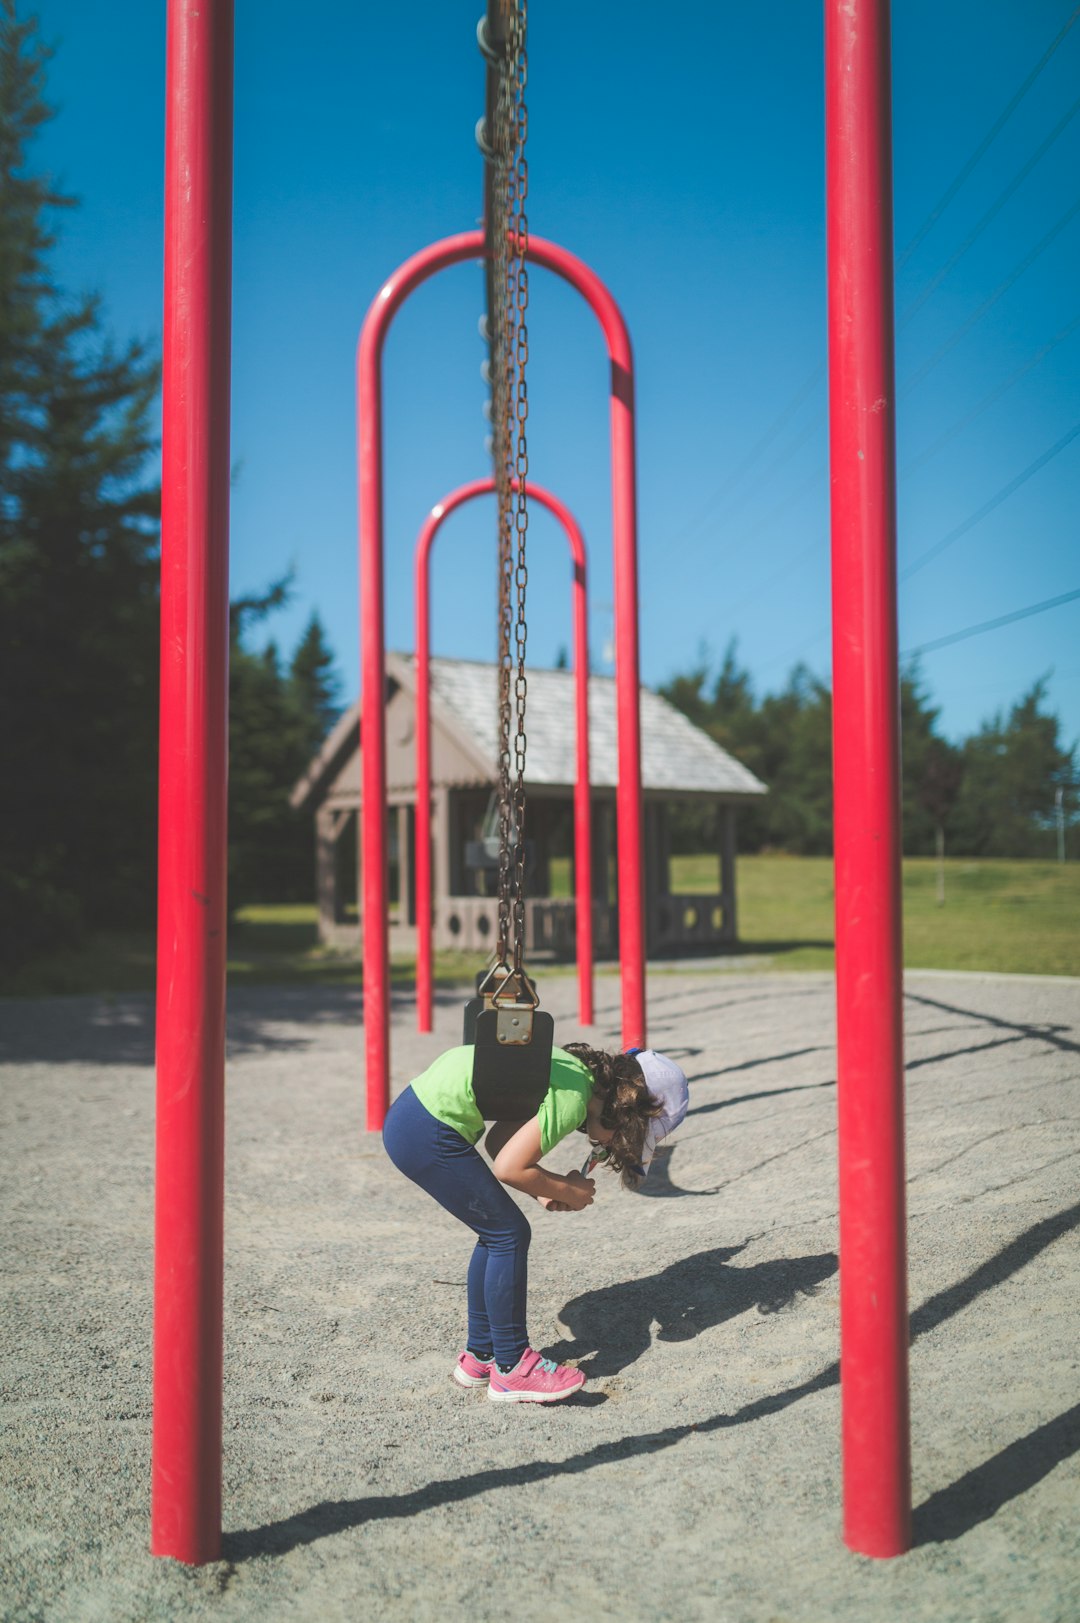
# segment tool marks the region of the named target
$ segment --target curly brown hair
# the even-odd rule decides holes
[[[620,1173],[623,1187],[636,1188],[641,1181],[641,1164],[649,1121],[662,1113],[664,1106],[649,1093],[641,1067],[633,1056],[599,1050],[585,1043],[567,1043],[564,1048],[585,1064],[593,1075],[593,1093],[602,1103],[601,1123],[604,1127],[613,1129],[613,1136],[607,1146],[608,1156],[604,1164],[612,1171]]]

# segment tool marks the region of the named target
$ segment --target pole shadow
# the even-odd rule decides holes
[[[753,1400],[736,1410],[642,1434],[632,1434],[604,1442],[562,1459],[539,1459],[432,1481],[408,1492],[320,1502],[274,1522],[225,1534],[223,1559],[236,1564],[261,1556],[280,1555],[377,1520],[407,1518],[434,1507],[461,1502],[503,1488],[528,1486],[667,1450],[693,1435],[706,1436],[781,1413],[806,1398],[839,1386],[840,1362],[833,1361],[807,1380]],[[1074,1409],[1016,1443],[919,1506],[914,1516],[919,1543],[957,1538],[1039,1480],[1076,1449]],[[1063,1234],[1080,1225],[1080,1202],[1031,1226],[968,1275],[926,1301],[911,1318],[911,1340],[926,1333],[1011,1276]],[[745,1247],[717,1248],[720,1258],[729,1259]],[[725,1266],[715,1253],[704,1253],[714,1269]]]
[[[1080,1402],[1021,1439],[1016,1440],[917,1507],[913,1519],[913,1542],[917,1545],[955,1541],[994,1516],[1004,1505],[1030,1490],[1060,1464],[1080,1450]]]
[[[964,1016],[973,1020],[1038,1041],[1043,1042],[1064,1052],[1080,1053],[1080,1042],[1060,1034],[1071,1030],[1069,1026],[1051,1023],[1035,1024],[1019,1021],[1012,1021],[1000,1016],[957,1006],[923,994],[905,991],[905,1000],[943,1012]]]

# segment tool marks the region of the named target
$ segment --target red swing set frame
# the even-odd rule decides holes
[[[381,810],[361,818],[364,1007],[367,1129],[380,1130],[389,1104],[389,988],[387,836],[381,809],[386,804],[384,589],[383,585],[382,398],[381,356],[389,326],[405,299],[434,274],[455,264],[485,259],[485,234],[478,230],[443,239],[419,251],[395,271],[376,295],[362,326],[357,358],[361,654],[362,806]],[[610,291],[589,267],[563,247],[530,234],[529,263],[550,269],[580,292],[601,326],[610,362],[610,419],[618,777],[617,800],[617,857],[623,1048],[645,1046],[645,937],[643,891],[644,850],[641,792],[634,390],[633,356],[626,323]]]
[[[418,1031],[431,1032],[433,1012],[433,928],[431,843],[430,656],[430,558],[432,546],[446,518],[470,501],[496,492],[496,481],[491,476],[457,487],[432,508],[418,536],[415,559],[416,732],[416,891],[417,947],[416,992]],[[553,514],[564,530],[570,549],[573,567],[572,582],[576,741],[576,773],[574,797],[575,938],[579,996],[579,1022],[585,1026],[593,1023],[593,941],[591,819],[588,692],[589,680],[587,558],[583,532],[567,506],[544,488],[530,480],[527,495]]]
[[[233,0],[168,1],[152,1551],[195,1564],[220,1556]],[[825,0],[838,1044],[841,1344],[846,1543],[874,1557],[899,1554],[910,1546],[899,846],[889,0]],[[365,821],[365,916],[385,919],[381,470],[363,435],[379,433],[377,414],[362,415],[364,803],[380,809]],[[622,698],[637,682],[631,369],[612,352],[616,572],[635,612],[622,614],[624,645],[617,677]],[[369,1117],[387,1075],[387,957],[381,931],[365,931]],[[645,1037],[641,945],[624,941],[624,1040]],[[449,262],[483,256],[478,232],[451,239],[409,262],[417,281]],[[393,278],[380,295],[386,316],[366,330],[369,403],[386,321],[409,289]],[[637,785],[637,815],[620,828],[620,864],[636,864],[640,888],[640,742],[627,781]],[[626,339],[620,315],[596,277],[575,260],[594,310]],[[573,256],[532,239],[529,257],[564,274]]]

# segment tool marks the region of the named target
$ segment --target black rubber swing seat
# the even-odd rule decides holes
[[[525,1120],[536,1114],[550,1085],[551,1056],[554,1043],[554,1024],[551,1014],[538,1008],[534,984],[520,971],[526,992],[523,999],[499,994],[479,995],[490,974],[478,976],[478,995],[466,1003],[464,1014],[464,1043],[474,1045],[472,1081],[473,1091],[480,1114],[486,1120]]]

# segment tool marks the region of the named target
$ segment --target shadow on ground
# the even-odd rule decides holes
[[[651,1346],[653,1323],[658,1341],[686,1341],[754,1307],[762,1314],[779,1313],[801,1295],[810,1296],[837,1270],[838,1260],[834,1253],[764,1262],[744,1268],[726,1266],[745,1249],[745,1244],[715,1249],[684,1258],[651,1275],[585,1293],[567,1303],[558,1318],[573,1339],[559,1343],[549,1354],[559,1360],[574,1359],[593,1377],[615,1375],[637,1360]]]
[[[639,1435],[628,1435],[558,1460],[537,1460],[432,1482],[405,1493],[322,1502],[276,1522],[225,1535],[224,1559],[235,1564],[260,1556],[277,1555],[380,1519],[409,1517],[432,1507],[460,1502],[500,1488],[524,1486],[585,1471],[675,1446],[692,1434],[706,1435],[779,1413],[810,1395],[839,1385],[839,1363],[834,1361],[803,1383],[760,1398],[732,1412]],[[957,1539],[1039,1481],[1080,1446],[1076,1407],[1007,1447],[917,1508],[915,1518],[916,1541],[923,1544]],[[929,1299],[911,1316],[912,1341],[932,1330],[1009,1277],[1063,1235],[1080,1225],[1079,1202],[1034,1224],[960,1281]],[[673,1268],[688,1268],[701,1258],[691,1258]],[[721,1257],[735,1255],[743,1246],[720,1252]],[[573,1398],[562,1409],[573,1413]]]
[[[1005,1504],[1031,1489],[1063,1461],[1080,1451],[1080,1403],[1025,1436],[1013,1442],[981,1465],[968,1472],[949,1487],[934,1494],[915,1510],[913,1531],[915,1544],[954,1541],[990,1518]]]

